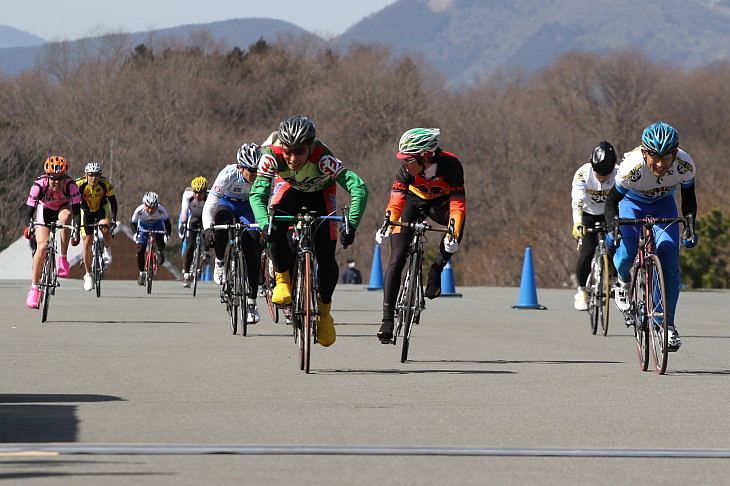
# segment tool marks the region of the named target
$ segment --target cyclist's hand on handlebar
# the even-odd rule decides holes
[[[453,254],[457,252],[459,248],[459,243],[457,239],[452,237],[449,234],[445,235],[443,240],[444,246],[445,251],[451,254]]]
[[[685,248],[693,248],[698,244],[699,240],[699,236],[697,233],[693,233],[693,237],[688,239],[684,239],[683,238],[682,243]]]
[[[34,233],[34,229],[32,226],[28,226],[24,229],[23,233],[24,237],[29,240],[32,239]]]
[[[583,223],[582,222],[578,222],[573,224],[572,236],[577,240],[582,239],[585,235],[585,227]]]
[[[179,237],[181,240],[184,239],[186,232],[186,224],[180,224],[178,228],[178,233]]]
[[[71,233],[71,245],[75,247],[79,244],[80,240],[80,231],[78,227],[74,227]]]
[[[352,225],[348,225],[347,230],[344,225],[340,227],[340,241],[343,248],[347,248],[349,246],[354,242],[356,229]]]
[[[393,228],[389,227],[384,231],[386,232],[382,232],[380,229],[376,231],[375,239],[378,244],[382,245],[388,240],[392,233],[392,229]]]

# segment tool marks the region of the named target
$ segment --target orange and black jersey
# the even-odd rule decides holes
[[[433,165],[417,176],[411,176],[405,167],[401,166],[393,183],[389,202],[387,208],[391,214],[391,219],[396,220],[400,218],[406,199],[406,194],[410,193],[423,200],[432,200],[437,198],[448,197],[449,201],[449,217],[455,219],[455,231],[457,236],[460,234],[465,216],[466,208],[463,167],[458,159],[454,154],[438,150],[431,160]]]

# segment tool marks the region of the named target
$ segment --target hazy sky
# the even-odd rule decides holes
[[[136,32],[181,25],[250,17],[279,19],[295,24],[315,34],[326,37],[342,33],[349,27],[371,13],[375,13],[396,0],[73,0],[0,0],[0,25],[5,25],[37,35],[46,40],[71,40],[83,37],[105,34],[111,31]]]

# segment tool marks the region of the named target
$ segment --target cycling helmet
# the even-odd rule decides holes
[[[96,174],[101,175],[102,171],[102,165],[99,163],[95,162],[91,162],[86,164],[84,168],[84,172],[88,174]]]
[[[314,123],[307,116],[301,115],[295,115],[281,122],[278,129],[278,137],[282,145],[291,147],[310,144],[315,141],[316,133],[316,129]]]
[[[194,192],[200,193],[206,191],[208,186],[208,182],[206,178],[201,176],[198,176],[191,181],[191,186]]]
[[[258,165],[258,161],[260,157],[261,153],[260,147],[254,143],[245,144],[240,147],[237,154],[237,165],[245,167],[251,169],[256,169]]]
[[[645,149],[661,155],[671,152],[677,148],[679,144],[679,135],[676,129],[670,125],[664,122],[657,122],[646,127],[642,134],[642,145]]]
[[[142,201],[144,205],[153,208],[158,207],[160,199],[158,194],[155,192],[148,192],[144,194]]]
[[[402,159],[408,158],[428,152],[434,152],[439,146],[439,142],[440,128],[414,128],[405,132],[400,139],[398,149],[397,158]]]
[[[613,170],[616,164],[617,159],[614,147],[608,141],[602,141],[593,150],[590,161],[593,169],[599,175],[604,176],[610,174]]]
[[[52,175],[62,175],[67,173],[68,165],[67,161],[63,157],[59,156],[52,156],[47,158],[44,164],[44,170],[47,174]]]

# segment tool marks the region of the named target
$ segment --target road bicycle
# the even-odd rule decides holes
[[[273,221],[289,221],[293,223],[292,243],[296,246],[295,257],[295,263],[292,278],[292,298],[289,314],[295,340],[298,347],[298,358],[299,368],[306,373],[310,373],[311,349],[317,341],[317,317],[319,313],[319,294],[318,281],[316,277],[316,265],[314,242],[314,235],[320,226],[331,221],[342,222],[347,230],[349,223],[346,207],[326,215],[320,215],[315,211],[303,211],[295,216],[289,215],[270,215],[270,229]],[[341,215],[334,214],[341,211]]]
[[[145,285],[146,283],[147,294],[151,294],[152,288],[152,281],[159,268],[158,257],[159,259],[159,253],[157,241],[155,235],[161,234],[166,236],[166,231],[162,230],[153,230],[141,228],[137,231],[140,233],[147,233],[148,235],[145,252],[144,267]]]
[[[271,317],[274,323],[279,323],[279,307],[275,304],[272,301],[273,290],[275,286],[275,279],[273,267],[273,263],[270,258],[268,248],[264,245],[261,254],[261,268],[260,277],[261,281],[260,294],[265,299]]]
[[[638,250],[631,269],[631,280],[629,289],[630,307],[624,314],[627,324],[633,326],[640,369],[645,372],[648,368],[650,349],[657,374],[665,374],[670,350],[668,345],[668,332],[666,291],[662,266],[656,251],[655,231],[665,231],[668,225],[681,222],[684,226],[683,239],[694,239],[693,216],[684,217],[670,217],[616,218],[616,229],[621,225],[640,225]],[[614,231],[614,242],[618,237],[617,231]]]
[[[59,285],[56,257],[57,250],[56,245],[56,233],[58,229],[66,229],[75,230],[74,226],[61,224],[56,222],[46,223],[35,222],[33,226],[43,226],[49,228],[49,238],[46,250],[41,277],[39,282],[40,296],[39,306],[42,310],[41,322],[46,322],[50,303],[50,297],[55,294],[55,290]]]
[[[611,268],[605,240],[607,232],[605,222],[596,222],[594,228],[585,228],[586,233],[596,233],[597,245],[591,261],[590,271],[585,286],[588,297],[588,306],[589,320],[592,334],[596,335],[600,323],[602,335],[606,336],[608,332],[611,289],[610,268]]]
[[[424,258],[424,248],[427,240],[426,235],[428,231],[448,234],[452,239],[454,234],[454,220],[451,219],[447,228],[435,228],[425,221],[425,216],[419,211],[416,222],[408,223],[390,220],[390,212],[387,211],[380,231],[384,234],[390,225],[408,229],[412,234],[409,246],[406,266],[407,268],[406,275],[400,287],[395,308],[395,323],[393,337],[390,342],[396,346],[398,336],[402,333],[401,363],[405,363],[408,356],[411,335],[414,325],[419,324],[421,312],[425,309],[425,302],[423,284],[423,273],[422,266]]]
[[[85,225],[86,230],[93,229],[92,252],[91,272],[96,292],[96,296],[100,298],[101,292],[101,284],[106,267],[103,258],[103,252],[105,247],[105,243],[102,228],[107,227],[111,231],[113,231],[113,226],[109,223],[103,224],[99,223]]]
[[[193,256],[189,270],[192,281],[193,296],[195,297],[197,292],[197,283],[201,280],[203,268],[206,262],[210,260],[210,256],[209,252],[205,250],[203,239],[203,231],[199,228],[194,229],[187,229],[189,235],[192,231],[197,236],[189,243],[194,245]]]
[[[214,225],[210,228],[217,231],[226,230],[229,234],[229,238],[224,267],[224,281],[220,293],[220,300],[225,306],[230,318],[230,327],[233,335],[237,333],[239,321],[242,336],[247,336],[247,329],[249,310],[246,299],[249,292],[246,261],[243,251],[243,244],[242,239],[243,231],[252,230],[259,230],[259,224],[249,224],[238,221],[231,224],[222,224]]]

